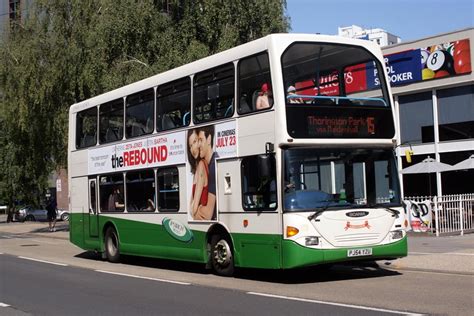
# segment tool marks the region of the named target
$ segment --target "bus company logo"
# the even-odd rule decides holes
[[[354,211],[346,213],[346,216],[354,218],[363,217],[368,215],[370,213],[366,211]]]
[[[168,218],[164,218],[162,223],[164,227],[168,234],[169,234],[174,238],[180,241],[190,243],[193,239],[193,235],[192,231],[188,229],[185,225],[178,221],[173,219]]]
[[[344,230],[353,229],[358,229],[365,228],[370,229],[371,227],[368,221],[366,221],[362,224],[353,224],[349,221],[347,221],[346,226],[345,225]]]

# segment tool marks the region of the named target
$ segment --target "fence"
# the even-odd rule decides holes
[[[405,200],[416,202],[421,202],[429,200],[431,204],[431,209],[434,214],[431,226],[431,232],[436,234],[437,237],[441,234],[458,234],[462,235],[466,232],[474,232],[474,193],[469,194],[451,195],[436,197],[425,196],[409,197],[405,197]]]

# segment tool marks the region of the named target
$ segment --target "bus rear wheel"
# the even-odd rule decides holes
[[[232,248],[229,239],[220,235],[214,235],[211,239],[211,263],[214,270],[216,274],[223,276],[232,276],[234,272],[234,260]]]
[[[116,263],[120,261],[120,246],[118,236],[116,231],[113,227],[109,227],[106,231],[105,236],[105,248],[106,256],[109,261],[113,263]]]

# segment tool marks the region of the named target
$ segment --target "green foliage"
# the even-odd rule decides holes
[[[289,21],[285,14],[286,2],[281,0],[153,0],[144,1],[124,0],[35,0],[27,18],[15,27],[0,48],[0,162],[0,200],[11,202],[16,199],[38,204],[47,184],[47,177],[53,169],[66,166],[67,156],[68,109],[71,104],[212,54],[275,32],[287,32]]]

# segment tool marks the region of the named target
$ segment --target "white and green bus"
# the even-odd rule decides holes
[[[394,151],[396,144],[392,99],[380,48],[371,42],[330,36],[298,34],[274,34],[120,88],[72,105],[70,109],[68,162],[70,195],[70,241],[83,249],[98,252],[113,263],[123,254],[203,263],[220,275],[232,275],[235,267],[285,269],[358,260],[396,259],[407,255],[406,224]]]

